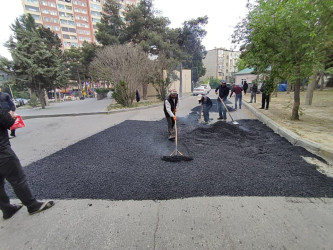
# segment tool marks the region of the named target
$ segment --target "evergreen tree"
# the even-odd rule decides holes
[[[67,84],[67,73],[60,48],[61,44],[60,40],[55,33],[43,27],[36,27],[34,20],[30,14],[28,14],[16,19],[15,23],[11,27],[15,36],[10,38],[6,45],[11,53],[13,60],[13,70],[15,78],[17,84],[21,84],[29,88],[38,95],[41,102],[42,108],[45,108],[46,102],[45,95],[45,91]]]
[[[123,43],[124,35],[125,24],[120,15],[121,3],[117,0],[106,0],[103,7],[103,12],[101,22],[97,24],[98,30],[95,35],[98,42],[105,46],[108,45],[119,44]]]

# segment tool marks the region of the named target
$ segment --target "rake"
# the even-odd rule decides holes
[[[177,124],[177,120],[175,120],[175,143],[176,147],[174,151],[168,156],[164,156],[163,155],[162,160],[172,162],[186,161],[190,161],[194,159],[192,158],[194,157],[186,156],[181,152],[178,149],[178,137]]]

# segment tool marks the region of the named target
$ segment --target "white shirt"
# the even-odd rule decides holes
[[[168,100],[165,100],[165,106],[167,111],[170,116],[170,117],[174,117],[175,116],[172,111],[171,108],[171,106]],[[179,98],[178,97],[178,101],[176,106],[174,107],[177,109],[178,109],[180,101],[179,102]],[[172,100],[175,104],[176,99],[172,99]]]

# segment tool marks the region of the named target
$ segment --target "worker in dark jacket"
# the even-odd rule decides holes
[[[244,91],[244,96],[246,93],[248,88],[248,84],[246,80],[244,80],[243,85],[242,87]]]
[[[227,118],[226,114],[226,110],[220,99],[220,97],[223,101],[224,102],[226,101],[229,94],[229,89],[226,85],[226,81],[224,80],[222,80],[221,85],[216,88],[215,90],[216,96],[217,94],[219,98],[217,100],[219,116],[218,120],[222,120],[222,118],[225,122]]]
[[[164,110],[165,116],[167,120],[168,125],[169,137],[168,139],[171,140],[175,138],[175,129],[174,131],[175,120],[177,119],[176,114],[177,110],[179,106],[179,98],[176,90],[174,88],[170,93],[166,99],[164,103]]]
[[[37,201],[32,194],[27,182],[23,169],[20,162],[18,158],[12,149],[10,144],[7,130],[14,124],[16,117],[13,111],[8,112],[0,108],[0,208],[3,214],[3,218],[8,219],[12,217],[23,205],[16,205],[10,204],[10,200],[5,192],[4,181],[5,179],[9,182],[13,189],[16,195],[27,208],[29,214],[34,214],[40,212],[49,208],[54,205],[54,201],[43,202]]]
[[[213,104],[211,100],[208,96],[205,96],[200,94],[198,97],[199,104],[203,105],[203,108],[204,120],[206,124],[209,122],[209,111],[211,108]]]
[[[0,86],[0,105],[3,110],[8,112],[11,111],[15,111],[16,109],[15,105],[12,101],[10,95],[4,92],[2,92],[2,88]],[[10,137],[8,138],[14,138],[16,136],[15,133],[15,129],[11,130]]]
[[[264,109],[264,108],[267,110],[269,109],[270,94],[267,87],[267,83],[264,81],[261,86],[260,90],[262,93],[262,105],[260,109]],[[266,104],[266,108],[265,108],[265,104]]]
[[[253,102],[253,98],[254,99],[254,103],[256,103],[256,96],[258,89],[258,87],[256,83],[253,83],[253,84],[251,88],[251,98],[250,103],[251,103]]]

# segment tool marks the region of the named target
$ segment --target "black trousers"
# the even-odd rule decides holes
[[[173,118],[174,117],[167,116],[166,114],[166,117],[168,125],[169,136],[174,136],[175,134],[174,128],[175,122]]]
[[[16,195],[27,208],[33,208],[38,205],[37,201],[33,196],[31,191],[29,187],[22,167],[20,162],[18,158],[9,145],[6,148],[0,151],[0,208],[3,212],[11,208],[10,200],[5,191],[4,184],[5,178],[9,182],[13,189]]]
[[[270,94],[262,93],[262,107],[260,108],[264,109],[265,107],[265,102],[266,104],[266,109],[270,108],[269,107],[269,104]]]

